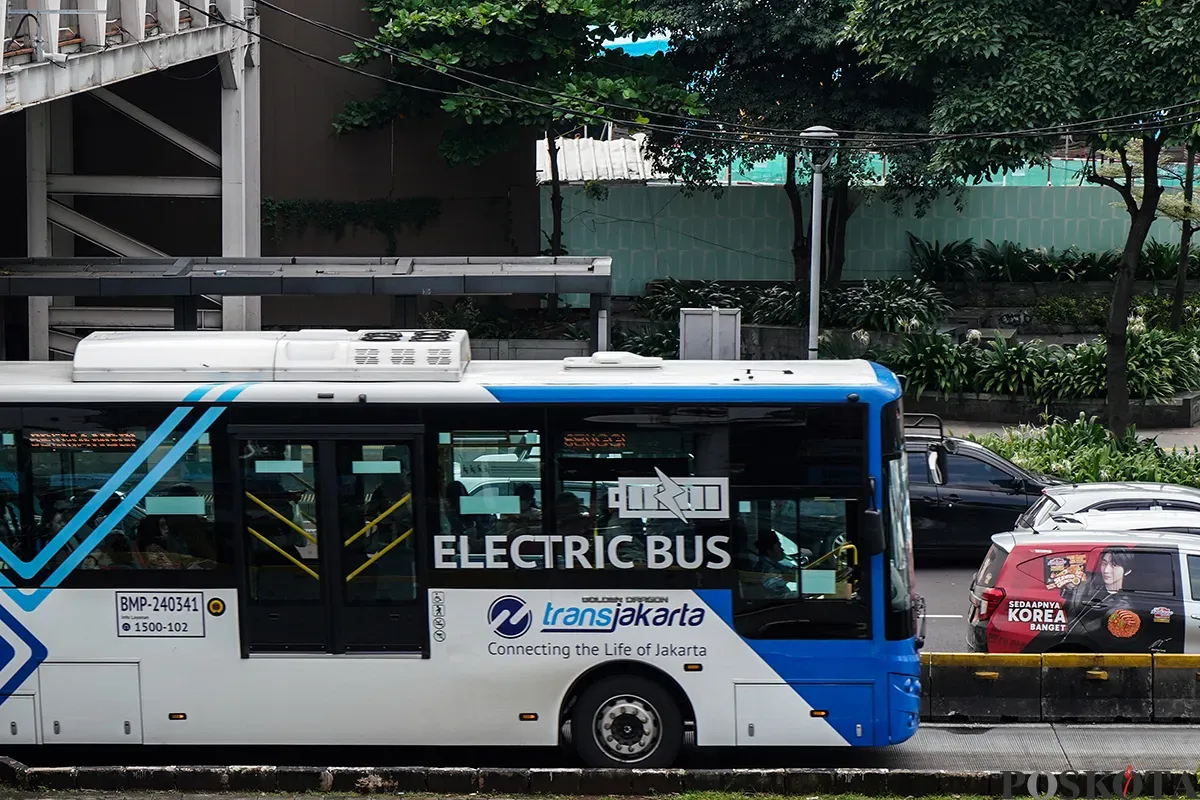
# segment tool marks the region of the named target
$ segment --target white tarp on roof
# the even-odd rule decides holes
[[[657,180],[666,180],[668,176],[655,172],[650,161],[641,151],[646,134],[634,134],[632,138],[619,138],[608,140],[581,138],[557,138],[557,158],[560,181],[564,183],[580,183],[590,181],[603,181],[607,182],[626,181],[637,182]],[[548,142],[544,136],[537,141],[537,179],[539,183],[549,183],[551,179]]]

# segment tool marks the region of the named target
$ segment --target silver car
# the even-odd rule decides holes
[[[1052,485],[1043,489],[1041,497],[1023,514],[1018,517],[1015,530],[1043,527],[1050,517],[1071,514],[1085,514],[1097,511],[1179,511],[1200,513],[1200,489],[1179,485],[1150,482],[1099,482],[1093,483]]]

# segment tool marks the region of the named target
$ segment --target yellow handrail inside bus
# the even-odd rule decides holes
[[[398,501],[374,519],[369,522],[362,528],[345,541],[344,545],[348,546],[357,539],[362,536],[395,511],[411,499],[411,493],[408,493]]]
[[[361,565],[347,576],[346,581],[349,582],[374,563],[380,558],[396,546],[407,538],[413,533],[413,528],[410,529],[369,558]]]
[[[845,544],[827,553],[809,564],[805,565],[802,569],[809,569],[827,559],[847,550],[852,550],[852,564],[858,565],[858,557],[856,545],[851,544]]]
[[[315,579],[319,579],[319,574],[280,547],[272,541],[251,527],[247,526],[247,530],[254,536],[295,565],[307,573]]]
[[[316,537],[309,533],[293,521],[286,518],[276,510],[249,492],[245,492],[245,496],[277,519],[308,540],[315,545],[318,541]]]

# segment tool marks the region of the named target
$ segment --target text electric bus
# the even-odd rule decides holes
[[[471,362],[468,338],[462,331],[303,331],[292,333],[102,333],[82,340],[71,363],[0,363],[0,642],[0,741],[15,745],[79,744],[280,745],[570,745],[590,765],[655,767],[673,763],[688,730],[699,746],[878,746],[903,742],[917,729],[920,692],[900,386],[892,373],[868,362],[676,362],[612,352],[560,362]]]

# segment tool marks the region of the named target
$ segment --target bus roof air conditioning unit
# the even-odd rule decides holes
[[[293,332],[102,332],[85,337],[76,348],[72,377],[75,382],[225,382],[318,381],[327,382],[460,381],[471,358],[468,333],[460,330],[304,330]]]

